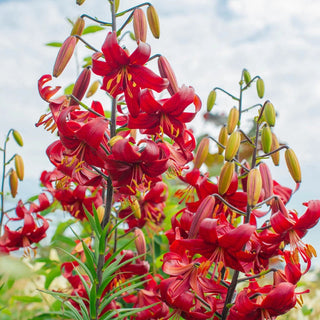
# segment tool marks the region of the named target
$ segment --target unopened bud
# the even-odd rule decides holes
[[[122,136],[118,135],[117,135],[113,137],[109,140],[109,144],[111,147],[115,145],[114,144],[120,140],[124,139],[123,138]]]
[[[285,152],[285,158],[288,169],[293,179],[296,183],[300,183],[301,181],[301,172],[300,165],[297,158],[295,153],[294,152],[291,148],[287,148]]]
[[[196,155],[194,161],[194,167],[199,169],[201,166],[205,161],[208,155],[209,151],[209,138],[206,137],[202,139],[198,147]]]
[[[100,84],[99,80],[97,80],[93,82],[89,88],[86,95],[86,98],[88,98],[94,95],[98,89],[100,85]]]
[[[211,218],[214,210],[215,200],[213,196],[210,195],[203,199],[195,214],[193,218],[188,236],[188,239],[194,239],[197,237],[199,230],[201,222],[206,218]]]
[[[262,180],[262,187],[265,193],[265,200],[273,195],[273,181],[271,173],[268,166],[264,163],[260,163],[259,168]]]
[[[158,15],[155,9],[151,4],[147,9],[147,18],[150,29],[153,35],[156,39],[159,39],[160,35],[160,24]]]
[[[86,1],[84,0],[76,0],[76,4],[80,6],[81,5]]]
[[[230,136],[227,142],[225,150],[225,160],[227,161],[231,161],[236,155],[239,149],[241,140],[241,133],[238,131],[234,131]]]
[[[133,17],[133,23],[135,38],[137,42],[139,41],[146,42],[147,32],[147,23],[146,18],[144,12],[141,8],[138,8],[134,10]]]
[[[53,77],[57,77],[62,73],[72,56],[77,42],[77,38],[73,36],[69,36],[64,42],[61,47],[58,53],[55,63],[53,71]]]
[[[117,13],[119,8],[120,0],[114,0],[115,13]]]
[[[273,105],[270,101],[266,101],[265,103],[264,110],[264,118],[266,122],[267,122],[270,127],[271,125],[271,127],[275,125],[276,117],[276,113]]]
[[[18,186],[18,177],[16,171],[12,169],[10,173],[9,180],[9,185],[11,194],[13,198],[15,198],[17,194]]]
[[[103,219],[105,212],[105,208],[103,206],[99,206],[96,211],[97,211],[97,214],[99,222],[101,223]]]
[[[14,132],[12,132],[14,140],[16,141],[18,145],[22,147],[24,143],[23,144],[23,139],[21,135],[18,131],[14,130],[12,131]]]
[[[140,219],[141,217],[141,212],[140,205],[137,199],[135,198],[131,203],[130,201],[130,206],[132,210],[133,214],[136,217],[134,218]]]
[[[142,230],[138,228],[135,228],[134,232],[135,236],[135,244],[137,251],[138,255],[142,255],[140,258],[140,260],[144,260],[146,259],[145,254],[146,256],[146,243],[144,234]]]
[[[178,83],[174,72],[171,66],[168,61],[164,56],[160,56],[160,57],[158,60],[158,66],[161,77],[166,78],[168,79],[169,83],[167,90],[169,91],[170,95],[173,95],[179,91]]]
[[[243,77],[246,84],[247,86],[248,84],[248,82],[249,84],[251,80],[251,76],[248,70],[246,69],[244,69],[243,72]]]
[[[215,103],[216,99],[216,94],[217,96],[216,90],[211,90],[209,94],[207,100],[207,112],[210,112],[212,109]]]
[[[219,135],[218,141],[219,141],[221,145],[226,146],[228,138],[228,133],[226,125],[224,125],[221,129]],[[221,154],[223,153],[224,149],[223,147],[222,149],[222,147],[218,145],[218,153]]]
[[[277,150],[280,146],[279,142],[278,141],[277,137],[273,132],[272,135],[272,140],[271,151]],[[273,162],[275,166],[278,166],[279,164],[280,159],[280,155],[279,151],[276,152],[271,154],[271,157]]]
[[[76,81],[72,91],[72,95],[76,98],[81,101],[84,96],[86,91],[88,87],[90,82],[91,74],[90,67],[86,67],[81,73]],[[71,98],[70,105],[76,105],[77,103],[76,101]]]
[[[15,157],[15,167],[18,179],[21,181],[24,179],[24,163],[22,157],[20,155],[16,154]]]
[[[265,89],[264,85],[264,81],[260,78],[259,78],[256,83],[256,87],[258,96],[259,98],[263,98]]]
[[[227,125],[227,131],[229,135],[233,132],[235,128],[238,123],[239,119],[239,112],[237,108],[235,107],[233,107],[230,111],[228,116]]]
[[[222,195],[226,193],[229,188],[230,185],[232,180],[233,174],[235,170],[235,163],[233,162],[226,162],[222,168],[219,179],[218,186],[218,193]]]
[[[70,34],[71,36],[76,35],[81,36],[85,26],[85,20],[83,18],[79,17],[74,24]]]
[[[261,135],[261,142],[262,148],[264,153],[269,153],[271,149],[272,143],[272,133],[270,127],[267,125],[263,127]]]
[[[262,185],[262,180],[260,172],[257,168],[253,168],[255,169],[250,170],[247,180],[247,197],[248,205],[252,207],[256,205],[258,202],[261,193]]]

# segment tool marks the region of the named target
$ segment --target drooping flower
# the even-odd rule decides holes
[[[121,93],[125,93],[126,102],[130,113],[134,118],[139,114],[139,108],[137,98],[140,88],[149,88],[158,92],[160,92],[168,86],[168,81],[160,77],[143,65],[148,61],[151,53],[151,49],[149,45],[143,42],[139,42],[137,49],[130,55],[118,44],[116,32],[109,32],[103,45],[102,50],[105,61],[99,60],[100,57],[102,57],[102,53],[95,53],[92,58],[92,71],[98,75],[103,76],[103,83],[101,88],[111,94],[114,98]]]

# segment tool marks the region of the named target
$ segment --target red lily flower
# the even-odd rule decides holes
[[[164,144],[158,143],[158,144],[150,140],[142,140],[136,145],[132,145],[129,139],[121,139],[112,146],[112,154],[107,158],[105,167],[108,171],[109,175],[112,180],[115,187],[125,187],[129,186],[131,189],[142,182],[143,180],[157,177],[167,170],[168,166],[167,161],[168,163],[169,152]],[[139,147],[141,144],[145,145],[140,150]]]
[[[140,97],[140,104],[141,112],[135,117],[129,115],[128,127],[132,129],[141,129],[141,132],[145,134],[159,135],[163,132],[171,138],[174,139],[182,135],[185,129],[185,123],[190,122],[201,108],[201,101],[195,93],[193,87],[182,86],[182,88],[170,98],[157,101],[150,90],[142,90]],[[195,112],[185,112],[185,109],[193,102],[195,107]]]
[[[102,50],[105,61],[98,60],[102,55],[102,53],[95,53],[92,58],[92,71],[98,75],[103,76],[103,83],[101,89],[105,90],[111,94],[114,98],[118,95],[124,92],[127,104],[130,114],[134,117],[138,115],[139,111],[139,106],[136,98],[141,88],[149,88],[158,92],[160,92],[168,86],[168,80],[160,77],[144,66],[151,54],[151,49],[149,45],[143,42],[139,42],[137,49],[130,55],[123,49],[118,44],[116,32],[109,32],[103,45]]]

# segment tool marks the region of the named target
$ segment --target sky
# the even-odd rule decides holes
[[[234,94],[238,93],[242,68],[248,69],[252,76],[259,75],[265,82],[265,99],[269,99],[275,106],[278,116],[274,131],[282,141],[289,144],[298,156],[302,171],[302,185],[292,200],[290,209],[297,209],[301,215],[304,211],[302,202],[320,198],[318,183],[320,176],[320,125],[320,69],[319,65],[320,47],[320,4],[318,0],[197,0],[154,0],[153,3],[159,14],[161,25],[161,40],[154,40],[149,32],[147,42],[151,44],[153,54],[160,53],[166,56],[175,71],[179,83],[193,86],[205,105],[207,96],[211,89],[218,86]],[[51,73],[58,49],[46,46],[47,42],[62,41],[70,34],[70,25],[65,18],[74,20],[84,12],[103,20],[109,20],[107,1],[97,0],[88,0],[80,7],[75,4],[75,0],[0,0],[0,62],[1,66],[0,89],[0,142],[2,146],[7,131],[11,128],[18,130],[24,138],[25,147],[21,148],[9,142],[9,154],[17,152],[24,157],[26,177],[19,190],[19,197],[28,197],[37,192],[38,179],[42,170],[52,168],[45,155],[45,149],[56,138],[43,130],[34,126],[40,115],[46,112],[47,104],[38,96],[37,81],[43,74]],[[271,171],[281,184],[294,188],[294,184],[284,165],[284,157],[282,153],[282,166]],[[235,102],[219,94],[213,112],[227,114]],[[66,72],[52,84],[71,84],[76,74],[75,62],[71,61]],[[218,130],[212,123],[203,125],[201,112],[197,118],[194,129],[217,134]],[[244,94],[244,104],[248,106],[265,100],[258,100],[254,86]],[[102,32],[86,38],[99,49],[106,34]],[[317,236],[320,225],[307,236],[320,253],[320,242]],[[120,10],[136,5],[140,1],[120,0]],[[82,47],[78,53],[80,58],[86,53]]]

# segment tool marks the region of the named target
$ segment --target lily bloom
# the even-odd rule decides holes
[[[129,115],[128,127],[132,129],[141,129],[142,133],[147,134],[159,135],[163,132],[171,138],[174,139],[182,135],[185,129],[185,123],[189,122],[194,119],[194,118],[201,107],[201,101],[195,93],[193,87],[182,86],[180,90],[169,99],[155,100],[151,90],[142,90],[140,97],[140,104],[141,112],[135,117]],[[192,102],[195,107],[195,112],[185,112],[185,110]]]
[[[140,41],[136,50],[130,55],[122,48],[118,44],[116,32],[109,32],[103,45],[102,50],[105,61],[98,60],[102,57],[102,53],[95,53],[92,58],[92,72],[103,77],[103,82],[101,89],[106,90],[109,94],[114,97],[124,92],[126,101],[130,114],[134,117],[138,116],[139,110],[137,96],[141,88],[149,88],[158,92],[160,92],[168,86],[168,81],[155,74],[144,65],[149,59],[151,52],[151,47],[147,44]]]

